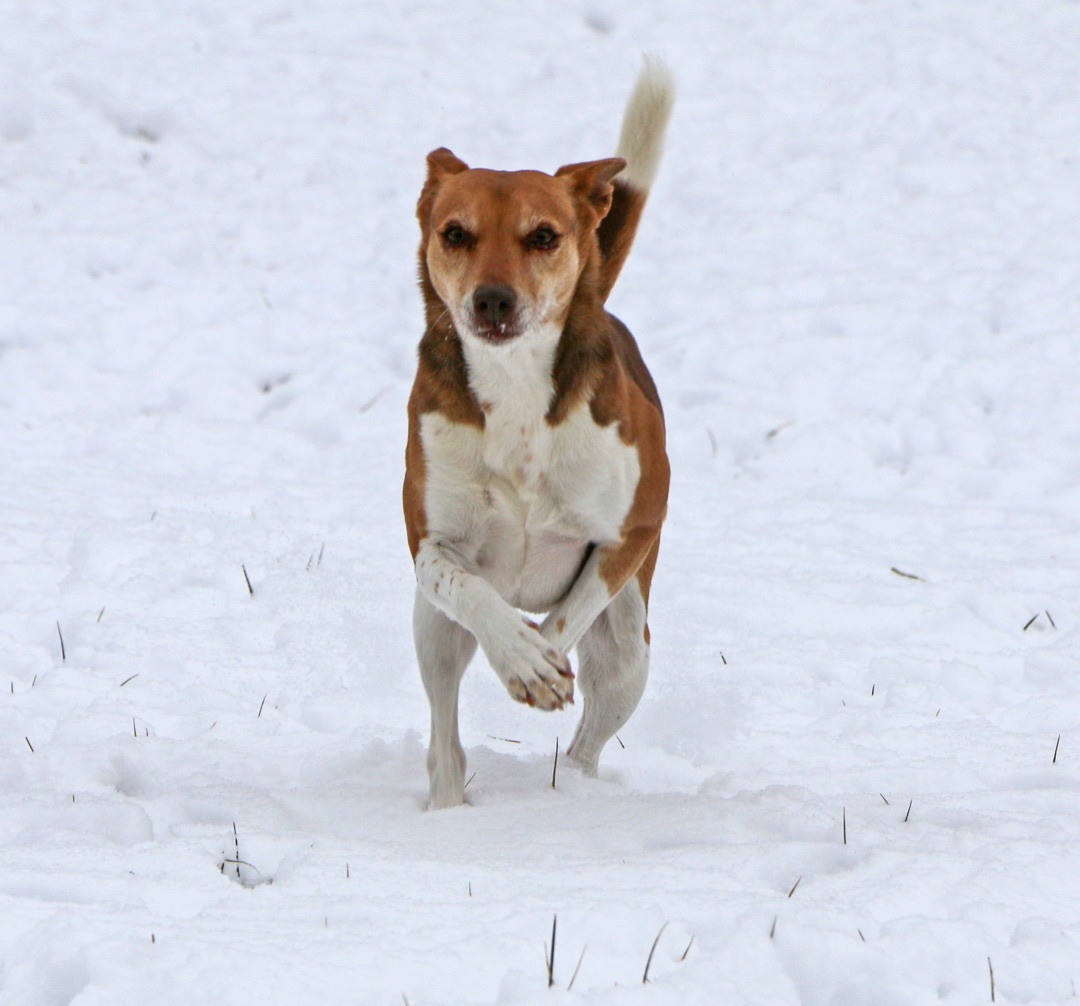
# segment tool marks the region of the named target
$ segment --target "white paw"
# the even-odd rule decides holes
[[[508,624],[484,649],[488,660],[515,700],[545,710],[561,709],[567,703],[573,704],[574,677],[567,657],[549,643],[540,633],[535,624],[519,616],[515,616],[516,622]]]

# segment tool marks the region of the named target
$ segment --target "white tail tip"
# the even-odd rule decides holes
[[[626,107],[616,154],[627,161],[627,166],[619,176],[619,180],[647,192],[656,177],[663,150],[664,136],[674,102],[675,92],[674,80],[667,66],[660,59],[645,54],[644,63]]]

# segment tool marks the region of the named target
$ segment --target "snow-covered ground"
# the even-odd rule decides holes
[[[899,2],[732,0],[481,2],[3,0],[0,28],[0,1003],[12,1006],[151,1004],[789,1004],[1058,1003],[1080,996],[1080,3],[1067,0]],[[591,782],[552,762],[557,738],[568,742],[576,713],[541,714],[513,704],[482,661],[467,676],[462,705],[471,807],[426,814],[426,706],[409,637],[413,579],[398,504],[406,401],[421,324],[414,211],[428,149],[445,144],[474,165],[545,168],[610,154],[643,47],[667,57],[681,87],[664,166],[612,306],[636,331],[665,400],[675,485],[652,602],[653,675],[643,703]],[[552,990],[543,958],[558,915]]]

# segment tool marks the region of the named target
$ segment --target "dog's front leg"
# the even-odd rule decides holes
[[[566,655],[540,634],[537,626],[525,618],[503,599],[492,585],[481,576],[467,570],[460,556],[450,543],[429,538],[421,543],[414,562],[419,589],[427,601],[474,635],[493,669],[515,700],[547,710],[563,708],[564,703],[573,702],[573,676]]]
[[[466,760],[458,732],[458,699],[460,682],[477,646],[475,637],[463,627],[435,608],[418,588],[414,603],[413,626],[417,659],[431,711],[431,725],[427,764],[430,787],[430,808],[435,809],[456,806],[463,802]]]
[[[566,596],[554,607],[540,628],[543,636],[561,648],[578,647],[578,679],[583,699],[582,715],[567,754],[587,775],[596,775],[599,757],[606,743],[629,718],[643,694],[648,675],[649,653],[646,600],[659,545],[659,528],[629,534],[622,544],[595,548]]]
[[[597,618],[647,561],[650,576],[659,539],[660,527],[647,527],[632,530],[622,542],[595,546],[568,592],[550,611],[540,626],[542,636],[565,654],[574,648]],[[647,580],[641,594],[647,595],[648,585]]]

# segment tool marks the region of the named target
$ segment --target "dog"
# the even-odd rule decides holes
[[[670,474],[661,401],[631,333],[603,307],[631,246],[659,161],[675,92],[664,64],[647,58],[626,108],[616,157],[563,166],[555,172],[472,169],[445,147],[431,152],[417,210],[420,227],[419,276],[427,320],[409,404],[403,510],[417,582],[413,618],[416,654],[432,714],[428,765],[431,809],[464,803],[465,756],[458,732],[459,683],[478,645],[513,699],[547,711],[573,703],[575,679],[567,655],[576,648],[583,711],[567,755],[587,775],[596,775],[601,749],[632,714],[644,692],[649,664],[648,599],[666,510]],[[538,625],[521,611],[547,614]]]

